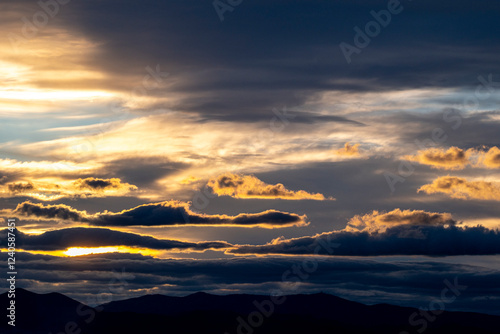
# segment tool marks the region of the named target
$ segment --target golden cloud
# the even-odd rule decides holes
[[[207,186],[211,188],[216,195],[221,196],[230,196],[236,198],[246,199],[250,198],[263,199],[305,200],[336,200],[333,198],[327,198],[323,195],[318,193],[315,194],[307,192],[303,190],[294,191],[286,189],[284,185],[280,183],[272,185],[264,182],[252,175],[241,175],[229,173],[225,173],[209,180]]]
[[[492,200],[500,201],[500,185],[499,183],[484,181],[469,181],[464,178],[449,176],[440,177],[429,184],[422,186],[417,192],[424,192],[428,194],[441,193],[448,195],[452,198],[463,199],[469,199]]]
[[[388,213],[384,213],[377,211],[364,215],[357,215],[350,219],[344,231],[351,232],[358,232],[381,233],[385,232],[389,228],[402,225],[435,226],[453,225],[455,222],[452,218],[451,214],[447,213],[440,213],[428,212],[421,210],[402,210],[398,208]]]
[[[409,161],[417,162],[421,164],[428,165],[434,168],[441,169],[454,170],[463,169],[470,163],[469,158],[475,152],[472,149],[464,150],[457,147],[451,147],[447,150],[432,148],[418,151],[417,155],[407,155],[402,158]]]
[[[359,148],[360,145],[358,144],[350,145],[350,143],[348,142],[346,142],[343,148],[336,151],[336,152],[338,155],[347,156],[358,156],[360,155]]]
[[[495,169],[496,168],[500,168],[500,150],[498,147],[494,146],[495,147],[491,147],[488,151],[482,153],[479,158],[479,164],[487,168]]]
[[[117,196],[122,196],[127,195],[130,191],[137,190],[137,186],[126,183],[124,183],[118,178],[104,179],[89,177],[90,178],[80,179],[73,181],[45,182],[41,181],[33,182],[20,182],[6,183],[3,189],[4,197],[16,197],[21,196],[35,198],[44,201],[52,201],[67,197],[74,198],[100,197]]]

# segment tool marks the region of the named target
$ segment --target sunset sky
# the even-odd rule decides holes
[[[448,308],[500,314],[500,116],[499,3],[492,1],[366,1],[232,1],[186,1],[50,0],[46,1],[8,0],[0,4],[0,218],[18,218],[18,285],[36,292],[59,292],[91,304],[98,296],[119,299],[151,293],[185,295],[195,292],[268,294],[278,289],[286,293],[326,292],[361,302],[425,306],[445,287],[443,280],[457,280],[468,289]],[[307,261],[317,265],[294,284],[283,279],[284,272]],[[110,296],[105,285],[119,272],[127,278],[126,288]],[[1,231],[2,259],[6,258],[6,230]]]

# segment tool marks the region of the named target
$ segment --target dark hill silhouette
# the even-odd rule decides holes
[[[409,325],[408,318],[418,309],[382,304],[370,306],[322,293],[307,295],[291,295],[280,305],[273,304],[268,296],[247,295],[245,294],[220,296],[203,293],[197,293],[184,297],[173,297],[161,295],[149,295],[105,304],[95,309],[87,307],[72,299],[58,293],[38,294],[17,288],[16,298],[17,310],[17,322],[16,331],[11,331],[5,320],[0,326],[0,333],[18,333],[23,334],[46,333],[78,333],[82,334],[137,333],[211,334],[240,333],[251,334],[284,333],[291,334],[295,333],[390,334],[400,334],[401,330],[412,334],[422,327],[422,323],[413,327]],[[500,334],[500,316],[461,312],[444,312],[431,321],[427,321],[426,334],[468,333],[483,334]],[[8,305],[7,293],[0,295],[1,305]],[[271,303],[274,309],[270,313]],[[255,317],[249,320],[249,314]],[[425,319],[420,316],[415,319]],[[256,304],[265,306],[260,308]],[[68,323],[72,323],[68,329]]]
[[[47,329],[64,329],[65,324],[74,320],[77,324],[82,319],[76,312],[79,306],[88,310],[88,307],[83,305],[79,302],[59,293],[37,294],[21,288],[16,288],[15,298],[16,312],[16,330],[12,333],[37,333],[45,329],[44,333],[48,334]],[[10,300],[7,293],[0,294],[0,304],[5,312],[7,312],[6,308],[9,306]],[[8,330],[13,328],[5,321],[0,322],[0,333],[10,333]],[[57,334],[60,332],[55,332],[53,334]],[[3,318],[7,319],[4,314]]]

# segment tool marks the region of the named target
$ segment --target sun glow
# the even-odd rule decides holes
[[[64,255],[72,257],[76,256],[80,256],[94,254],[113,253],[117,252],[122,253],[132,253],[146,255],[154,256],[155,252],[151,250],[147,249],[134,248],[130,247],[118,246],[110,246],[106,247],[72,247],[63,252]]]
[[[77,256],[93,254],[99,254],[104,253],[117,252],[119,248],[115,247],[99,247],[95,248],[77,247],[72,247],[65,251],[64,254],[70,256]]]

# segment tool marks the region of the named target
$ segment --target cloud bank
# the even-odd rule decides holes
[[[212,215],[196,213],[190,210],[188,203],[176,201],[169,201],[142,205],[115,213],[106,211],[102,213],[89,214],[85,211],[80,211],[64,204],[54,205],[44,205],[27,201],[18,205],[12,213],[18,215],[32,218],[47,219],[59,219],[85,223],[96,226],[161,226],[196,225],[233,226],[275,228],[307,225],[306,216],[300,216],[296,214],[274,210],[269,210],[258,213],[243,213],[235,216],[223,215]]]
[[[37,235],[23,233],[22,231],[17,231],[16,236],[17,247],[21,249],[28,250],[46,251],[63,250],[72,247],[90,247],[113,246],[125,246],[147,248],[157,250],[168,250],[179,249],[202,250],[226,248],[232,246],[224,242],[186,242],[174,240],[157,239],[153,237],[99,228],[83,228],[72,228],[50,231]],[[0,235],[6,238],[8,230],[1,230]]]
[[[500,254],[500,231],[485,228],[481,226],[471,227],[459,227],[449,213],[437,213],[396,209],[388,213],[373,212],[363,216],[355,216],[350,220],[346,229],[309,236],[290,239],[278,238],[265,245],[259,246],[249,245],[239,246],[228,252],[238,254],[288,254],[317,255],[352,256],[413,255],[443,256],[460,255],[487,255]]]

